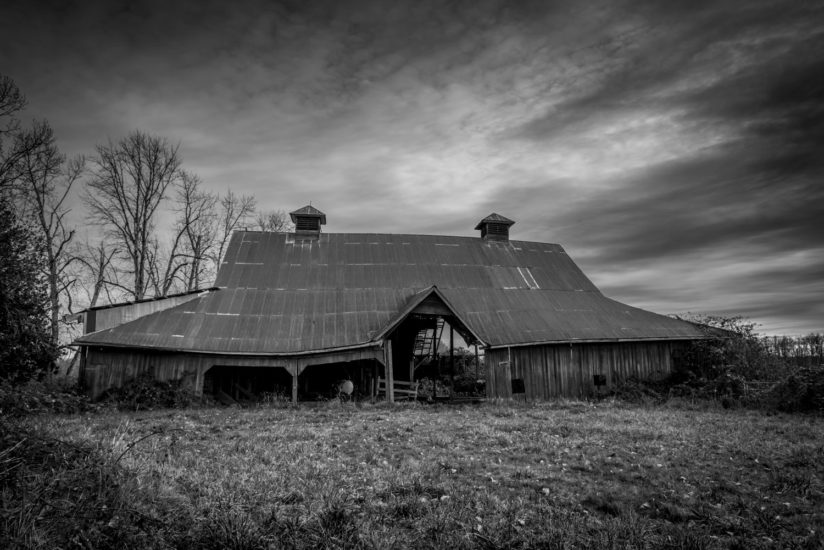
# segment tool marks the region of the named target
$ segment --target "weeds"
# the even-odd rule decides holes
[[[544,405],[457,407],[343,407],[224,409],[130,412],[91,416],[39,416],[21,420],[4,433],[0,450],[3,547],[105,547],[138,548],[635,548],[818,547],[824,542],[824,446],[824,424],[820,418],[762,414],[744,410],[690,410],[560,402]]]
[[[100,410],[99,406],[92,404],[83,392],[79,391],[76,387],[57,382],[32,380],[23,384],[13,385],[4,380],[0,382],[0,417],[19,417],[39,413],[74,413]]]

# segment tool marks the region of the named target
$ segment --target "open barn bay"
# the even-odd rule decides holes
[[[332,548],[820,548],[824,539],[824,422],[821,417],[767,414],[754,411],[570,402],[536,405],[427,406],[357,406],[337,403],[301,408],[209,409],[30,417],[5,427],[0,461],[3,478],[3,534],[7,541],[32,547],[76,546],[235,548],[323,547]]]

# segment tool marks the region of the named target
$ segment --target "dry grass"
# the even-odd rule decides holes
[[[37,417],[25,421],[30,432],[50,435],[94,451],[121,488],[114,530],[96,532],[98,546],[115,540],[119,524],[131,537],[118,545],[218,548],[314,547],[345,548],[821,548],[824,543],[824,424],[820,417],[769,415],[758,412],[645,407],[571,402],[539,405],[427,406],[360,406],[336,404],[295,409],[225,409]],[[29,540],[49,545],[49,515],[31,518]]]

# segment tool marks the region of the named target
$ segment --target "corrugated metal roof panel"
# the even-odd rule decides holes
[[[240,232],[233,234],[215,284],[222,289],[173,308],[147,316],[115,328],[83,336],[77,341],[85,344],[142,346],[207,352],[294,353],[366,344],[419,292],[435,285],[471,330],[489,345],[514,345],[536,342],[609,339],[697,338],[704,334],[691,324],[627,306],[603,296],[559,245],[518,241],[490,242],[471,237],[365,234],[321,234],[317,240],[295,241],[292,235],[280,233]]]

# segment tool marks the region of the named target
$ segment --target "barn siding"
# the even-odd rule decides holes
[[[289,359],[278,357],[231,356],[224,355],[163,352],[157,352],[142,350],[119,350],[107,348],[88,348],[81,370],[81,378],[90,397],[95,399],[108,389],[120,387],[143,374],[150,374],[158,380],[183,380],[183,386],[198,395],[202,392],[204,375],[212,366],[257,367],[278,367],[286,369],[290,374],[296,370],[300,374],[307,366],[378,358],[381,352],[369,349],[315,355]]]
[[[606,391],[619,385],[630,377],[653,379],[665,376],[672,371],[672,353],[678,342],[623,342],[619,343],[599,343],[540,345],[486,350],[485,356],[487,365],[487,396],[494,398],[513,398],[511,379],[523,378],[525,387],[524,398],[538,400],[565,397],[579,398],[593,395],[596,390],[593,377],[598,373],[606,376]]]
[[[86,390],[91,398],[97,398],[108,389],[119,387],[143,374],[150,374],[155,378],[162,381],[173,380],[182,380],[184,387],[198,394],[202,391],[204,374],[211,367],[217,365],[263,367],[288,367],[282,359],[245,357],[231,357],[200,354],[139,352],[133,351],[117,351],[93,348],[88,351],[82,376]]]

